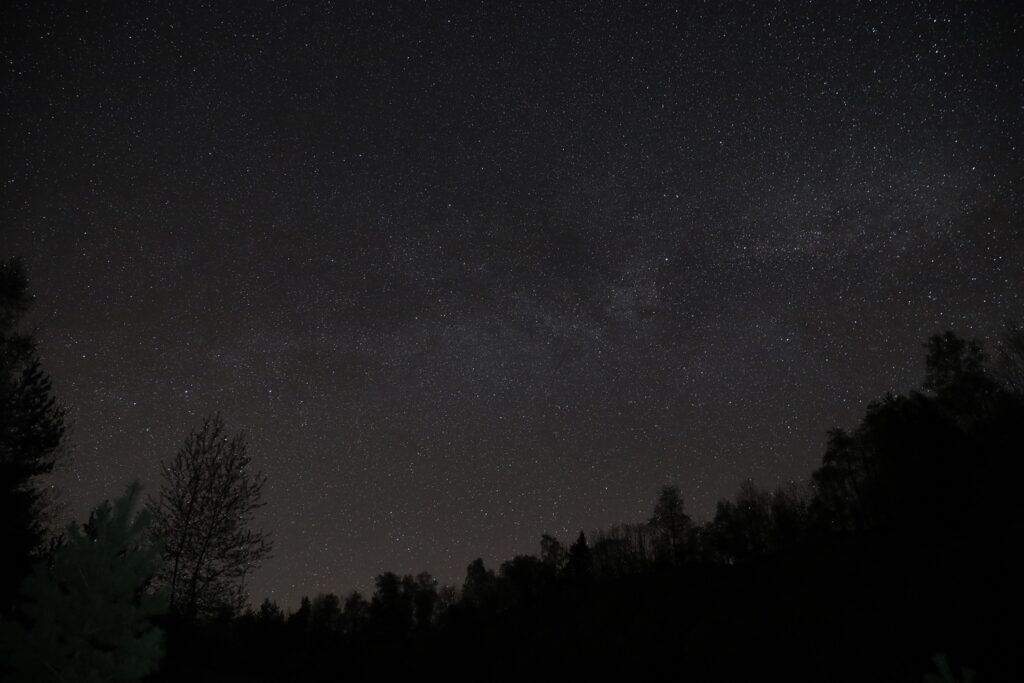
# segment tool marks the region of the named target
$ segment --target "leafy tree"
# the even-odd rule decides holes
[[[622,526],[623,538],[628,548],[631,571],[636,572],[647,567],[652,559],[651,544],[651,530],[648,524],[626,524]]]
[[[986,356],[980,342],[976,340],[963,340],[950,330],[940,335],[934,335],[925,343],[926,353],[926,376],[924,382],[924,388],[939,394],[954,390],[966,382],[983,375],[985,371]]]
[[[280,670],[284,663],[280,655],[282,648],[290,645],[285,622],[285,614],[278,604],[266,597],[255,611],[250,611],[235,622],[235,634],[244,638],[246,645],[243,655],[246,669],[265,676],[269,671]],[[187,646],[181,646],[184,652],[194,655]]]
[[[771,494],[770,510],[771,526],[769,539],[771,548],[776,551],[794,546],[806,536],[809,520],[808,500],[805,490],[793,484],[786,488],[780,487]]]
[[[256,510],[262,506],[262,490],[266,480],[262,474],[249,472],[250,461],[244,436],[240,433],[228,439],[222,417],[214,414],[188,436],[184,445],[170,462],[162,462],[163,481],[159,497],[148,502],[154,518],[153,534],[166,548],[157,584],[168,589],[172,611],[188,619],[238,611],[245,602],[244,578],[270,555],[271,545],[268,532],[249,529]]]
[[[494,609],[496,598],[496,578],[493,571],[486,568],[482,558],[478,558],[467,566],[466,575],[463,586],[462,597],[464,603],[477,608],[489,611]]]
[[[13,259],[0,263],[0,520],[0,545],[4,550],[4,560],[0,564],[0,615],[13,609],[19,583],[28,575],[44,537],[45,496],[37,484],[37,477],[51,472],[62,452],[62,443],[65,431],[64,409],[55,401],[49,376],[42,370],[34,340],[31,335],[21,331],[23,317],[29,310],[32,300],[21,260]]]
[[[437,594],[438,596],[435,613],[438,617],[442,617],[458,603],[459,597],[459,593],[456,587],[449,585],[443,585],[438,588]]]
[[[352,591],[346,598],[344,604],[344,609],[342,617],[342,630],[346,633],[355,633],[363,630],[368,622],[370,611],[370,604],[359,591]]]
[[[1007,391],[1020,397],[1024,397],[1024,326],[1010,321],[996,344],[996,360],[995,373],[997,378]]]
[[[655,533],[656,552],[659,559],[672,566],[678,566],[683,563],[684,543],[691,521],[684,511],[683,500],[678,488],[674,486],[664,486],[661,490],[655,507],[653,515],[649,521],[649,525]]]
[[[433,622],[438,605],[439,599],[437,579],[427,572],[422,572],[415,577],[415,585],[413,598],[415,625],[418,630],[427,630]]]
[[[768,494],[757,489],[753,482],[747,480],[742,482],[734,501],[719,501],[712,525],[712,538],[718,557],[728,563],[747,561],[766,552],[769,546],[769,535],[771,527],[770,511],[771,499]]]
[[[936,535],[969,517],[989,515],[982,528],[994,529],[994,521],[1006,519],[992,507],[1007,496],[997,494],[1013,479],[1006,470],[1018,448],[1023,402],[1014,398],[1015,348],[1024,346],[1017,329],[1011,326],[997,348],[999,356],[994,368],[990,366],[981,342],[961,339],[951,332],[932,336],[926,344],[924,392],[888,396],[870,404],[860,424],[852,432],[832,431],[821,468],[813,474],[817,493],[811,504],[813,515],[823,529],[862,530],[897,525],[921,538],[925,529]],[[960,506],[950,506],[951,499],[963,501]]]
[[[821,525],[827,530],[842,530],[866,527],[868,514],[865,488],[870,484],[866,480],[868,471],[864,461],[864,455],[857,440],[843,429],[834,429],[829,432],[822,467],[815,471],[813,478],[817,488],[816,513]]]
[[[615,525],[607,530],[596,532],[591,550],[595,579],[604,580],[639,573],[646,567],[647,561],[645,547],[645,540],[650,533],[649,525]]]
[[[289,614],[286,620],[286,628],[293,640],[300,641],[305,638],[309,626],[312,608],[308,596],[302,596],[299,609],[294,612]]]
[[[999,384],[1000,374],[1009,367],[1005,363],[1012,358],[1013,338],[1011,334],[999,344],[1001,367],[993,368],[981,342],[977,340],[963,340],[951,332],[932,336],[925,345],[927,350],[924,388],[933,393],[937,403],[936,407],[953,426],[967,432],[973,432],[977,426],[985,422],[999,401],[1006,388]],[[919,394],[911,393],[910,398],[917,399]]]
[[[156,669],[162,655],[162,634],[151,619],[166,610],[165,596],[146,590],[157,566],[159,549],[147,543],[148,512],[133,514],[140,493],[137,484],[112,504],[106,501],[93,511],[87,524],[67,527],[65,543],[56,551],[50,566],[40,563],[25,585],[23,611],[27,624],[11,627],[4,640],[12,646],[10,653],[14,681],[136,681]]]
[[[541,536],[541,559],[544,564],[557,575],[563,570],[567,558],[565,549],[558,539],[546,533]]]
[[[316,596],[312,601],[308,628],[312,637],[321,641],[325,641],[339,631],[342,612],[340,599],[335,593],[327,593]]]
[[[592,570],[592,558],[585,534],[581,530],[577,539],[569,549],[566,571],[567,576],[572,583],[582,584],[590,582],[593,577]]]
[[[415,589],[415,580],[410,576],[402,577],[392,572],[386,572],[376,577],[376,589],[370,604],[370,620],[373,630],[379,635],[389,640],[399,641],[405,638],[412,630],[415,611],[414,597]]]
[[[276,628],[284,626],[285,618],[282,610],[277,603],[266,597],[259,607],[255,615],[257,623],[266,628]]]
[[[526,604],[532,603],[546,587],[548,575],[545,565],[539,558],[528,555],[517,555],[511,560],[504,562],[501,566],[499,572],[504,588],[505,602],[510,605]]]

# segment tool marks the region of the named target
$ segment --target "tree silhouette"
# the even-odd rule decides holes
[[[629,575],[637,572],[642,568],[634,546],[630,541],[629,525],[615,525],[609,529],[596,531],[591,551],[595,578],[599,580],[611,579]]]
[[[414,619],[416,629],[422,631],[429,629],[434,619],[439,600],[437,580],[427,572],[421,572],[415,578],[413,601],[414,605]]]
[[[733,501],[718,501],[710,534],[718,559],[727,563],[745,562],[766,552],[769,546],[769,536],[771,528],[771,497],[759,489],[749,480],[743,481]]]
[[[286,620],[286,628],[293,640],[297,642],[302,641],[305,637],[309,627],[312,609],[310,600],[307,596],[303,596],[300,600],[300,607],[294,612],[290,614]]]
[[[581,529],[577,539],[569,549],[568,558],[565,571],[568,578],[573,584],[583,584],[588,583],[593,579],[592,568],[592,558],[585,534]]]
[[[259,607],[255,615],[257,622],[266,628],[283,628],[285,621],[284,613],[275,601],[265,598]]]
[[[653,515],[649,521],[649,525],[655,533],[655,550],[657,559],[671,566],[678,566],[683,563],[684,543],[692,520],[684,512],[683,500],[678,488],[674,486],[664,486],[660,491]]]
[[[542,535],[540,543],[541,547],[541,560],[555,575],[559,574],[563,569],[567,558],[565,549],[558,539],[546,533]]]
[[[359,591],[352,591],[346,596],[342,618],[342,630],[347,634],[358,632],[364,630],[369,619],[370,609],[370,604]]]
[[[317,596],[312,600],[308,628],[311,637],[321,642],[328,642],[340,629],[342,611],[339,597],[333,593],[325,593]]]
[[[1024,325],[1010,321],[1006,326],[1000,338],[996,344],[996,356],[995,375],[997,379],[1007,391],[1019,397],[1024,397]]]
[[[503,563],[500,568],[499,575],[505,590],[504,600],[508,605],[531,604],[548,585],[548,574],[546,566],[539,558],[529,555],[517,555],[512,559]]]
[[[822,464],[813,476],[817,491],[812,504],[812,516],[824,530],[867,530],[899,525],[919,535],[923,530],[940,527],[939,520],[950,523],[955,513],[948,501],[963,498],[968,491],[993,490],[1001,484],[991,475],[1006,462],[995,454],[1010,445],[1021,406],[1008,398],[1013,395],[999,381],[999,373],[990,370],[982,343],[947,333],[932,336],[926,343],[924,392],[912,391],[905,395],[888,395],[869,404],[860,423],[852,431],[832,430]],[[1012,356],[1013,336],[1002,352]]]
[[[159,549],[147,543],[148,512],[133,515],[140,489],[135,484],[112,505],[106,501],[93,511],[87,524],[67,527],[65,543],[56,551],[50,567],[41,562],[25,584],[25,603],[21,606],[28,625],[9,627],[10,654],[14,681],[135,681],[156,669],[162,654],[162,634],[153,624],[151,619],[166,610],[165,596],[146,590],[157,565]]]
[[[188,619],[237,612],[245,602],[244,577],[269,556],[271,546],[268,533],[249,529],[254,512],[264,504],[261,499],[265,478],[262,474],[249,472],[250,459],[244,437],[241,433],[229,439],[220,415],[213,415],[205,420],[200,428],[191,433],[182,448],[170,462],[162,462],[163,480],[159,496],[148,503],[154,519],[153,536],[164,544],[163,564],[158,575],[158,585],[168,588],[172,611]]]
[[[489,611],[494,610],[496,599],[496,578],[493,571],[486,569],[482,558],[478,558],[467,566],[466,575],[463,586],[462,598],[465,603],[478,609]]]
[[[370,603],[370,623],[375,633],[389,641],[400,641],[405,639],[412,630],[415,613],[415,604],[414,597],[416,585],[414,580],[411,576],[402,577],[390,571],[376,577],[376,589]]]
[[[841,428],[829,431],[822,467],[814,472],[813,478],[817,488],[816,515],[824,529],[831,530],[863,529],[868,526],[867,498],[864,491],[869,485],[867,478],[868,471],[864,461],[864,455],[857,440]]]
[[[787,549],[796,545],[807,537],[809,524],[809,496],[805,489],[795,484],[785,487],[780,487],[771,494],[770,509],[771,525],[769,541],[770,546],[773,551],[779,551]]]
[[[981,345],[949,334],[933,337],[926,346],[926,388],[872,401],[856,426],[830,431],[821,464],[806,488],[796,483],[769,492],[744,481],[733,498],[719,502],[714,519],[697,525],[686,516],[679,490],[668,485],[659,491],[651,519],[579,535],[569,549],[545,533],[538,557],[518,554],[491,572],[480,558],[469,564],[461,595],[426,575],[380,574],[371,601],[354,591],[343,602],[331,593],[307,600],[286,621],[272,602],[230,622],[204,622],[182,631],[197,637],[175,649],[189,660],[208,658],[210,674],[246,676],[254,680],[361,680],[442,673],[451,677],[505,680],[541,670],[548,677],[636,677],[671,668],[700,680],[743,680],[783,669],[797,680],[867,680],[880,670],[882,680],[920,679],[929,654],[942,651],[996,681],[1006,669],[998,653],[1015,651],[1010,638],[987,626],[987,605],[1007,604],[1021,571],[1024,518],[1016,502],[1017,464],[1024,435],[1024,399],[1013,379],[1024,349],[1017,329],[1000,341],[994,365]],[[681,571],[650,571],[657,567],[682,567]]]
[[[9,613],[13,608],[19,584],[28,574],[44,536],[45,497],[37,485],[37,477],[51,472],[62,451],[61,447],[65,429],[63,408],[56,403],[48,375],[42,370],[33,337],[21,331],[22,321],[32,302],[21,260],[12,259],[0,264],[0,520],[0,546],[5,554],[0,566],[0,614]]]

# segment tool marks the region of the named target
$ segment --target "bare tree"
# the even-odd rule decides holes
[[[159,497],[150,499],[148,506],[153,516],[152,533],[163,546],[163,561],[156,583],[167,590],[172,610],[187,618],[207,617],[223,612],[234,613],[244,606],[246,599],[244,582],[246,575],[269,557],[271,546],[268,532],[249,529],[255,511],[264,504],[261,499],[265,475],[249,472],[250,459],[244,435],[227,436],[222,418],[216,414],[205,419],[201,427],[193,431],[171,461],[161,463],[163,478]]]

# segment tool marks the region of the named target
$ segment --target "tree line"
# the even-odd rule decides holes
[[[53,529],[41,480],[66,454],[65,417],[24,320],[32,302],[23,267],[16,258],[0,265],[0,508],[7,561],[0,563],[0,674],[11,680],[191,680],[217,674],[249,680],[326,680],[438,673],[503,680],[525,675],[583,677],[648,674],[666,668],[710,681],[756,676],[785,663],[792,678],[905,680],[937,667],[941,675],[1020,674],[1004,633],[985,622],[997,602],[1018,606],[1024,520],[1016,501],[1024,432],[1024,327],[1010,323],[992,349],[949,332],[933,336],[924,345],[925,375],[921,389],[873,401],[856,427],[829,431],[820,467],[806,480],[766,491],[746,480],[732,499],[719,502],[711,519],[697,521],[688,514],[679,486],[666,485],[656,494],[649,519],[580,533],[571,542],[543,533],[535,555],[518,555],[491,569],[479,558],[469,563],[460,586],[444,586],[428,573],[377,575],[372,595],[320,593],[287,610],[269,600],[251,607],[245,581],[273,551],[269,533],[252,527],[266,478],[253,468],[244,434],[230,434],[219,413],[206,418],[161,466],[160,488],[145,498],[135,483],[116,501],[99,503],[86,522]],[[903,639],[894,649],[885,639]]]
[[[430,575],[379,574],[372,595],[323,593],[303,600],[290,612],[270,600],[232,620],[206,626],[215,646],[199,658],[209,666],[268,680],[329,680],[341,674],[358,679],[442,671],[448,676],[505,680],[545,671],[549,676],[601,677],[615,670],[625,676],[670,669],[712,681],[762,676],[775,656],[793,678],[815,680],[969,680],[976,668],[994,679],[1021,671],[1011,630],[998,628],[992,616],[1002,605],[1018,607],[1024,519],[1016,502],[1024,431],[1024,327],[1009,324],[989,355],[981,344],[947,332],[924,343],[925,376],[921,389],[872,401],[856,427],[829,431],[821,464],[807,479],[766,491],[745,480],[732,499],[719,501],[712,518],[698,522],[688,514],[679,487],[667,485],[656,496],[649,519],[578,534],[571,543],[543,533],[536,554],[518,555],[490,569],[480,557],[468,564],[461,586],[442,586]],[[800,637],[799,648],[778,641],[783,623]],[[601,659],[603,641],[617,648],[614,660]],[[624,636],[627,629],[640,629],[643,637]],[[204,651],[195,640],[188,656]],[[763,607],[775,599],[792,604]],[[760,664],[742,659],[754,652]],[[834,642],[817,643],[824,632]]]

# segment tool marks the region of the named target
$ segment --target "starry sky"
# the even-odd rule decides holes
[[[827,428],[855,423],[869,399],[920,384],[923,338],[943,329],[989,338],[1007,318],[1024,318],[1024,229],[1021,194],[1024,16],[1011,2],[343,3],[194,2],[61,3],[5,2],[0,21],[2,64],[0,232],[4,255],[23,254],[37,301],[36,321],[43,360],[71,417],[72,459],[55,478],[68,512],[78,516],[137,476],[155,492],[159,460],[169,458],[206,413],[221,411],[230,430],[245,430],[255,465],[269,477],[259,521],[275,535],[275,555],[252,580],[252,594],[294,605],[301,594],[371,588],[375,573],[428,571],[454,584],[477,555],[492,566],[518,552],[536,552],[541,532],[562,536],[648,517],[660,485],[678,484],[692,513],[705,517],[747,477],[766,487],[806,477],[819,461]]]

